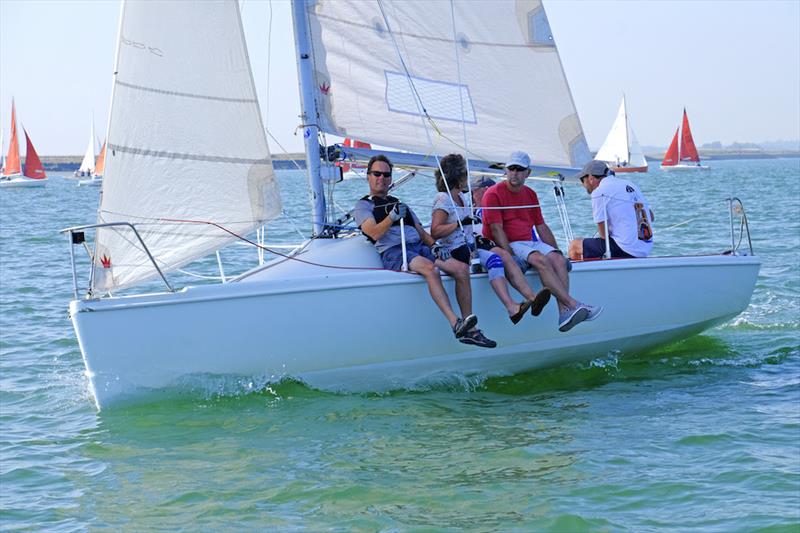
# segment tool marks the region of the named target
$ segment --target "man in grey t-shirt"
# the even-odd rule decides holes
[[[468,268],[463,268],[464,264],[452,258],[444,261],[435,257],[430,248],[436,242],[424,229],[413,211],[398,199],[388,195],[392,177],[392,164],[386,156],[378,155],[371,158],[367,167],[367,178],[371,193],[357,202],[354,211],[354,217],[360,229],[375,246],[386,269],[399,270],[402,265],[401,231],[405,232],[406,250],[408,269],[425,277],[432,298],[449,322],[457,339],[462,343],[488,347],[497,346],[494,342],[482,343],[482,338],[473,333],[478,320],[471,310],[471,286]],[[456,284],[456,293],[463,318],[457,317],[452,309],[449,298],[443,286],[438,268],[454,277]]]

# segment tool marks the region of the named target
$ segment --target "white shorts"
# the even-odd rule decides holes
[[[515,257],[522,261],[520,263],[524,262],[526,266],[528,266],[527,259],[530,254],[534,252],[539,252],[546,256],[546,255],[557,250],[548,244],[540,241],[516,241],[509,243]]]

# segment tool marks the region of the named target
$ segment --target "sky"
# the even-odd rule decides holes
[[[800,0],[671,0],[547,0],[543,1],[590,148],[600,147],[615,117],[623,91],[627,97],[629,116],[641,145],[666,147],[679,123],[683,108],[687,107],[696,143],[756,142],[800,139]],[[11,97],[15,98],[20,126],[25,125],[40,155],[79,155],[85,151],[92,119],[101,139],[108,117],[120,5],[117,1],[0,0],[0,120],[7,148]],[[299,121],[299,101],[289,1],[285,0],[240,0],[249,51],[262,109],[270,132],[289,153],[302,151],[302,137],[294,133]],[[284,150],[270,139],[273,154]],[[512,73],[497,72],[498,81]]]

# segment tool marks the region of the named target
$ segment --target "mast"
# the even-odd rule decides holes
[[[318,236],[322,233],[326,222],[325,215],[326,211],[324,194],[320,172],[320,147],[318,139],[319,129],[318,124],[318,112],[314,94],[316,89],[313,67],[311,46],[308,30],[308,19],[306,11],[306,0],[292,0],[292,10],[301,105],[301,119],[303,127],[309,188],[312,211],[312,236]]]
[[[629,127],[627,115],[627,107],[625,98],[625,94],[623,92],[623,103],[625,126],[625,134],[626,156],[626,162],[629,167],[631,163],[630,150],[629,130],[628,132]]]

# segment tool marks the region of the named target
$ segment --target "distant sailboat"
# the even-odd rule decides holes
[[[74,173],[74,177],[91,177],[95,166],[95,136],[94,125],[92,121],[89,141],[83,158],[80,166]]]
[[[661,164],[661,170],[688,170],[699,169],[706,170],[710,167],[706,165],[701,165],[699,156],[692,136],[687,114],[684,108],[682,126],[676,132]],[[678,144],[679,133],[680,135],[680,151]]]
[[[103,174],[105,165],[105,161],[106,143],[104,142],[101,149],[100,153],[97,158],[95,165],[95,169],[93,175],[96,178],[102,179]]]
[[[93,170],[91,173],[91,178],[79,180],[78,186],[100,186],[102,183],[103,171],[104,173],[106,143],[103,144],[99,154],[93,164]]]
[[[27,131],[23,128],[26,140],[26,162],[23,173],[20,156],[16,124],[15,104],[12,99],[12,111],[9,149],[6,156],[6,163],[0,178],[0,187],[40,187],[46,185],[47,179],[43,166],[34,148]]]
[[[602,146],[595,156],[597,160],[605,161],[616,172],[647,172],[648,165],[637,139],[630,124],[626,108],[626,102],[623,96],[617,116]]]
[[[336,164],[342,168],[343,178],[344,180],[357,179],[366,179],[366,166],[362,164],[342,162]],[[345,147],[361,148],[371,149],[371,145],[368,143],[348,138],[345,138],[344,143],[343,143]]]

